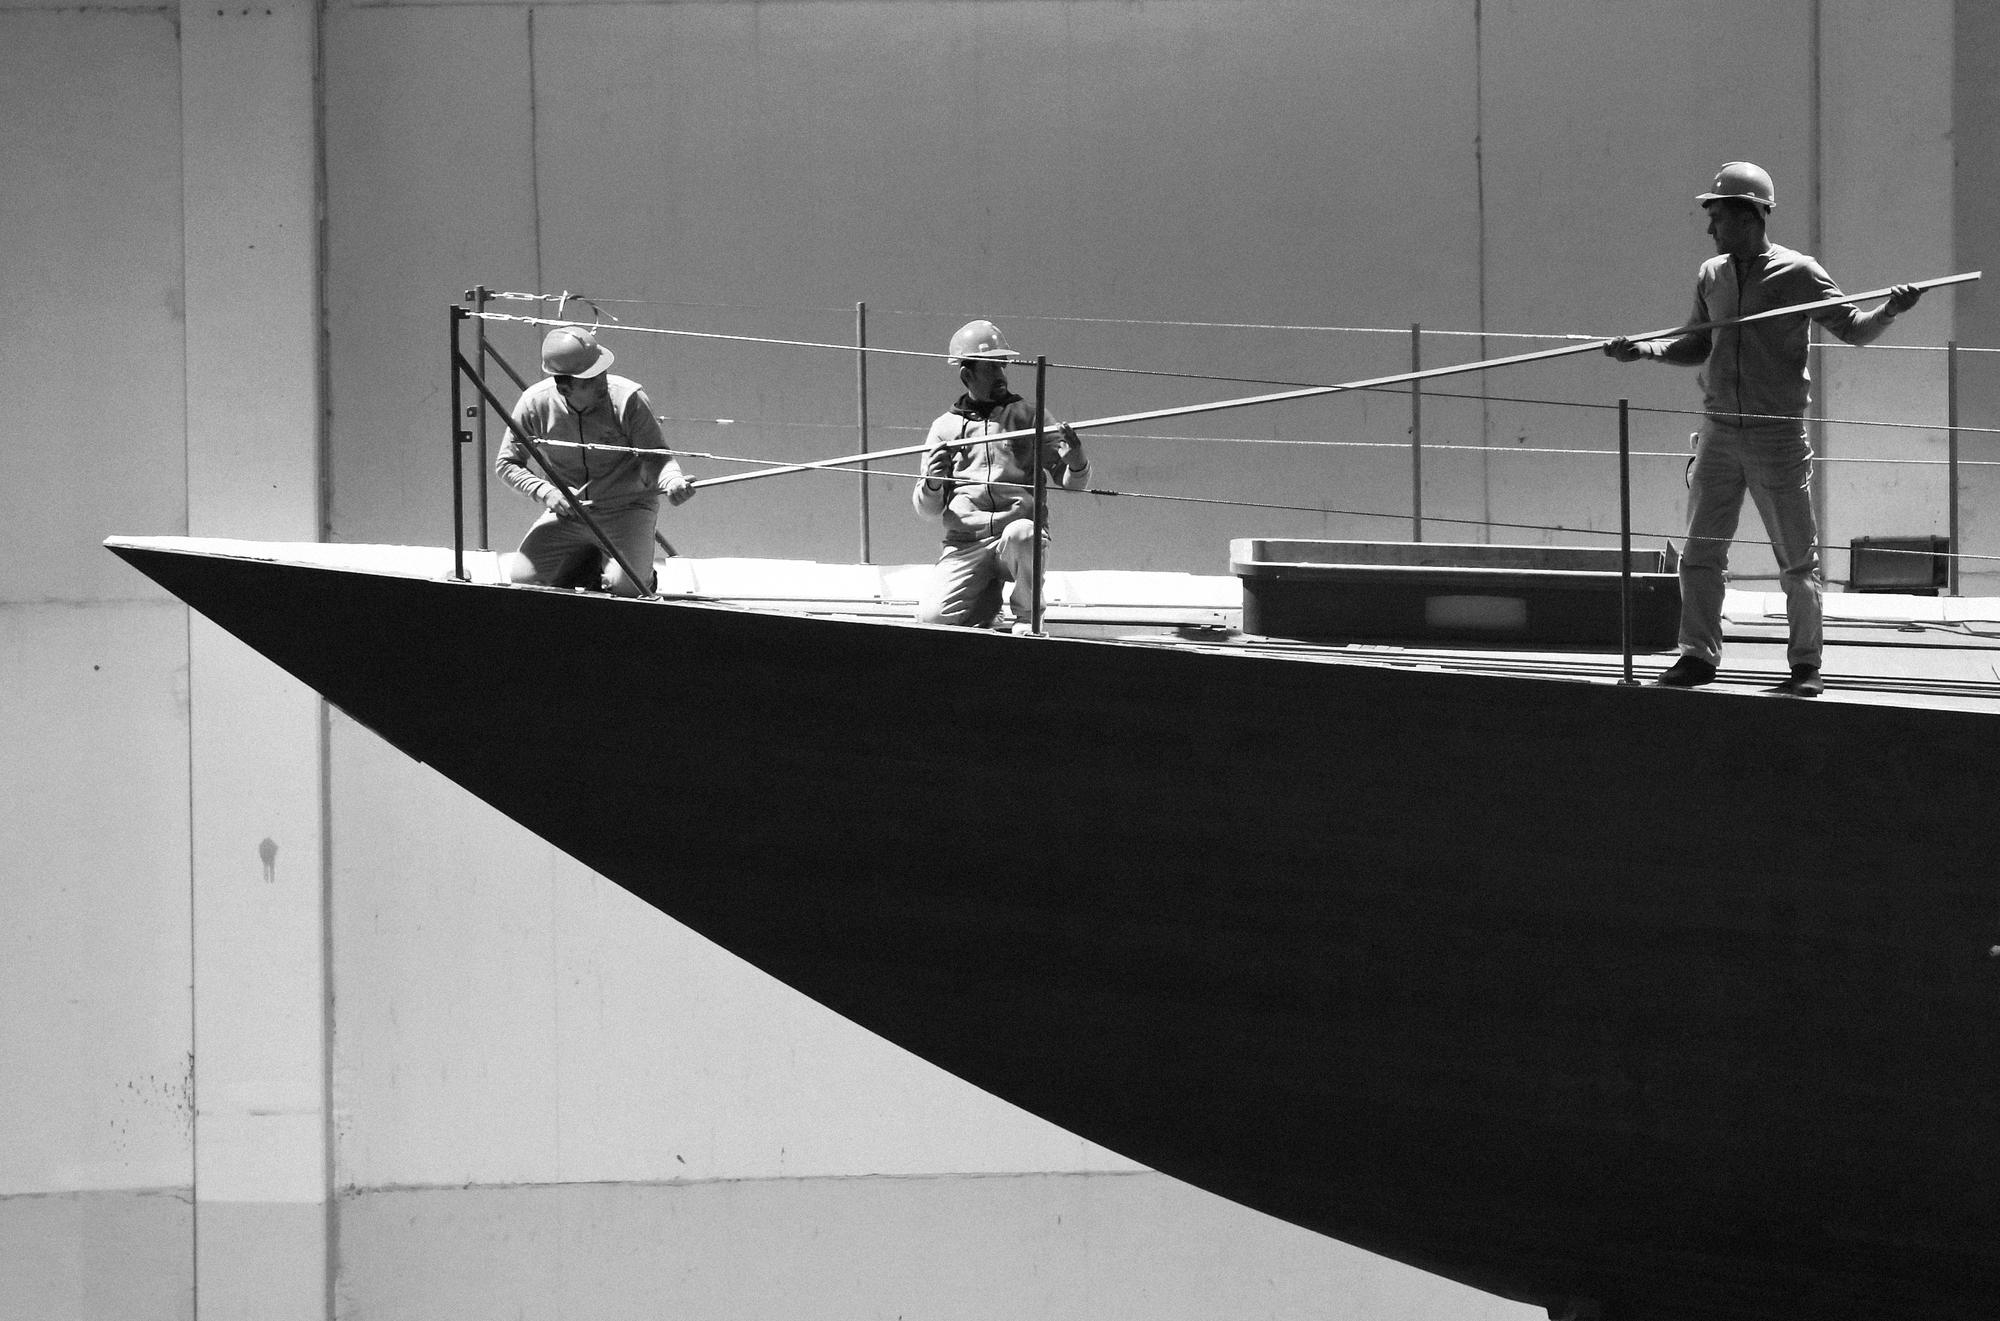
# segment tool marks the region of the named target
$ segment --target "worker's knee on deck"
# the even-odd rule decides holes
[[[985,575],[973,583],[954,575],[932,585],[919,600],[915,617],[918,622],[957,626],[983,627],[996,617],[1000,604],[1000,579]]]
[[[1020,519],[1003,527],[996,542],[995,551],[1003,558],[1012,558],[1031,554],[1034,536],[1034,523],[1027,519]]]
[[[1003,568],[1009,580],[1025,577],[1032,565],[1035,529],[1032,520],[1022,519],[1006,525],[995,540],[993,549],[995,558]]]
[[[917,622],[953,626],[981,626],[990,621],[994,612],[992,608],[987,608],[985,620],[979,618],[979,602],[965,603],[920,603],[915,617]]]
[[[603,580],[606,590],[615,595],[627,597],[637,597],[645,595],[653,591],[650,581],[642,586],[636,585],[620,566],[614,562],[607,567],[604,573]]]
[[[503,581],[513,584],[533,584],[543,581],[536,569],[534,563],[525,555],[517,551],[502,553],[499,562],[500,574]]]

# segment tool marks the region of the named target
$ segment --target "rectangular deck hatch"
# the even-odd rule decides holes
[[[1620,553],[1616,548],[1266,539],[1233,539],[1230,566],[1243,585],[1245,633],[1314,641],[1448,642],[1617,648],[1620,644]],[[1666,650],[1675,645],[1680,593],[1670,550],[1647,550],[1632,553],[1632,632],[1636,651]]]

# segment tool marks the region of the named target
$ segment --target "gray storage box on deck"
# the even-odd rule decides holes
[[[1257,539],[1231,541],[1231,568],[1243,586],[1243,628],[1246,633],[1320,641],[1353,640],[1490,643],[1619,648],[1620,642],[1621,553],[1615,548]],[[1665,650],[1675,646],[1681,597],[1670,550],[1632,552],[1631,632],[1635,651]]]

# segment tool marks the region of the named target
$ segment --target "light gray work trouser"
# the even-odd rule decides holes
[[[519,583],[563,583],[585,565],[600,556],[603,550],[587,525],[579,517],[564,517],[552,511],[542,514],[524,536],[517,553],[502,562],[508,580]],[[635,569],[646,576],[645,583],[631,584],[615,558],[603,557],[602,577],[605,589],[617,595],[634,596],[653,591],[653,550],[657,524],[657,505],[643,504],[612,510],[591,510],[592,518]]]
[[[1689,479],[1688,533],[1679,567],[1682,607],[1679,643],[1682,653],[1720,663],[1727,560],[1746,492],[1756,505],[1773,548],[1787,602],[1789,629],[1788,661],[1792,665],[1820,665],[1822,648],[1822,578],[1811,489],[1812,451],[1802,424],[1745,428],[1709,416],[1704,418]]]
[[[1030,519],[1018,519],[1005,525],[998,536],[963,545],[946,544],[931,578],[919,600],[916,618],[921,622],[981,627],[992,622],[998,612],[999,598],[996,583],[1008,583],[1009,606],[1017,621],[1028,621],[1032,613],[1034,524]],[[1049,545],[1045,530],[1042,545]]]

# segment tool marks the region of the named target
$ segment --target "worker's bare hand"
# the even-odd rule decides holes
[[[1603,346],[1603,352],[1608,356],[1620,362],[1633,362],[1644,356],[1639,346],[1627,338],[1621,336],[1611,340]]]
[[[678,507],[694,497],[697,490],[693,483],[683,476],[670,479],[662,491],[672,506]]]
[[[949,447],[939,446],[928,454],[925,459],[924,475],[927,481],[942,482],[950,478],[952,472],[954,453]]]
[[[1892,317],[1909,310],[1917,304],[1924,291],[1916,286],[1904,284],[1892,287],[1885,307]]]
[[[1057,453],[1067,467],[1073,470],[1079,470],[1086,466],[1088,461],[1084,454],[1081,439],[1071,426],[1065,423],[1059,425],[1059,443],[1057,447]]]

